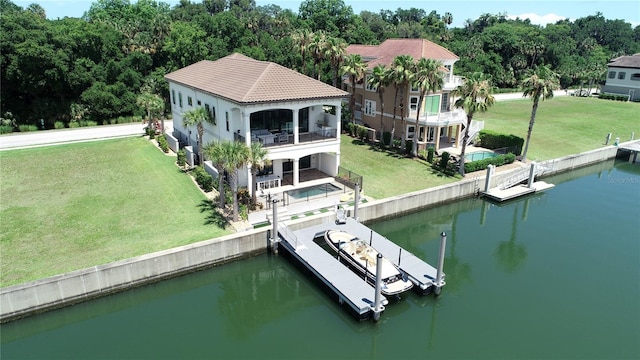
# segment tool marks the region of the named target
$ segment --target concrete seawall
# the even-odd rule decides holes
[[[91,299],[138,286],[262,253],[266,252],[267,228],[261,228],[128,259],[0,289],[0,322],[12,321],[18,318]],[[364,204],[358,208],[358,217],[364,222],[396,216],[475,195],[484,185],[484,175],[472,175],[462,181],[371,202]],[[616,156],[617,147],[609,146],[603,148],[539,163],[547,169],[543,176],[556,174],[607,160]],[[336,215],[330,212],[310,217],[288,221],[289,227],[293,230],[332,221]],[[492,179],[492,186],[496,186],[512,173],[521,169],[496,173]]]

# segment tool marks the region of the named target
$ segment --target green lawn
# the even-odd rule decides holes
[[[636,138],[640,138],[640,103],[631,103],[589,98],[563,96],[541,101],[538,108],[527,157],[528,160],[546,160],[583,152],[604,146],[605,138],[608,133],[613,133],[610,145],[617,136],[622,141],[630,141],[631,133],[635,132]],[[527,130],[533,102],[529,99],[499,101],[485,113],[478,113],[473,119],[485,121],[485,129],[516,135],[526,139]]]
[[[0,287],[6,286],[169,248],[224,235],[233,231],[223,229],[226,223],[211,210],[206,199],[189,178],[174,165],[175,157],[166,156],[143,138],[121,139],[0,152],[0,216],[2,227],[0,238]]]
[[[392,152],[384,151],[375,146],[365,144],[343,133],[341,143],[341,166],[363,176],[363,186],[365,195],[378,199],[389,197],[423,189],[457,181],[461,177],[447,177],[432,170],[431,166],[424,161],[417,158],[413,159],[400,156]]]

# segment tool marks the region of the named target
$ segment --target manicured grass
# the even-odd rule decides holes
[[[0,287],[6,286],[191,243],[232,233],[225,229],[226,222],[213,211],[205,197],[188,177],[174,165],[175,157],[168,157],[142,137],[0,152],[1,199],[0,214],[2,229],[0,236]]]
[[[378,199],[389,197],[440,185],[457,181],[461,177],[447,177],[440,173],[433,171],[431,167],[427,162],[417,158],[412,159],[401,156],[393,152],[384,150],[372,145],[365,144],[343,133],[341,143],[341,166],[363,176],[363,186],[365,195]]]
[[[640,138],[640,103],[630,103],[588,98],[563,96],[541,101],[539,104],[526,160],[546,160],[583,152],[604,146],[605,138],[608,133],[612,133],[611,145],[616,137],[620,137],[621,142],[630,140],[631,133],[635,132],[636,138]],[[485,129],[516,135],[526,139],[533,101],[529,99],[499,101],[485,113],[477,113],[473,119],[485,121]]]

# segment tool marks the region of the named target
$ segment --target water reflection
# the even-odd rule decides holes
[[[498,245],[496,255],[498,262],[505,271],[509,273],[514,273],[525,262],[527,255],[526,247],[522,244],[517,242],[517,231],[519,223],[518,216],[518,211],[522,202],[517,202],[514,207],[510,236],[508,241],[501,241]],[[524,200],[524,204],[525,210],[528,206],[529,198]]]

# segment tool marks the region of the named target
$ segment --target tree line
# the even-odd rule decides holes
[[[608,20],[599,13],[572,21],[564,20],[542,27],[520,19],[510,20],[503,14],[485,14],[474,20],[468,19],[462,28],[451,28],[452,15],[415,8],[356,13],[341,0],[305,0],[296,12],[275,5],[257,6],[253,0],[205,0],[198,2],[183,0],[175,6],[152,0],[97,0],[81,18],[47,19],[43,8],[35,3],[23,8],[7,0],[0,0],[0,63],[1,81],[0,104],[3,123],[40,125],[41,118],[49,129],[57,122],[67,124],[83,119],[103,123],[115,118],[136,115],[149,117],[168,108],[168,87],[163,75],[203,59],[215,60],[234,52],[240,52],[255,59],[275,62],[336,86],[341,87],[341,70],[345,65],[346,44],[378,44],[388,38],[426,38],[447,48],[460,57],[455,68],[456,75],[468,76],[476,72],[484,72],[496,87],[515,88],[537,65],[546,65],[559,75],[561,87],[603,83],[607,63],[614,57],[640,52],[640,28],[620,20]],[[160,106],[158,97],[165,102]]]

